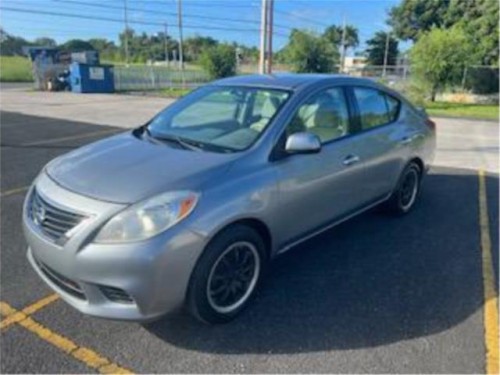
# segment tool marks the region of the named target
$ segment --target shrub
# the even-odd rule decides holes
[[[200,63],[212,79],[222,78],[235,75],[236,71],[236,59],[235,50],[232,46],[225,44],[219,44],[219,45],[206,49],[202,54],[200,58]]]
[[[339,53],[336,48],[330,41],[323,37],[306,31],[294,29],[291,34],[289,43],[285,48],[285,61],[292,65],[295,72],[300,73],[326,73],[336,71],[336,66],[339,62]]]
[[[446,87],[459,84],[465,67],[472,63],[474,53],[474,49],[464,31],[459,27],[455,27],[448,29],[441,29],[435,28],[421,36],[410,52],[412,73],[419,83],[426,87],[429,92],[432,101],[434,101],[437,93]]]

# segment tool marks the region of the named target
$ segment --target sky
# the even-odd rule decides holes
[[[30,40],[43,36],[51,37],[60,43],[73,38],[83,39],[96,38],[105,38],[117,42],[119,33],[124,29],[124,3],[128,8],[127,13],[130,27],[136,31],[151,34],[164,30],[166,22],[169,35],[178,39],[179,32],[177,18],[177,0],[0,0],[0,24],[8,33]],[[358,50],[363,50],[367,39],[371,38],[376,31],[389,29],[385,23],[388,9],[397,4],[399,0],[274,0],[274,51],[278,50],[286,44],[291,28],[304,28],[320,33],[331,24],[341,25],[345,17],[346,24],[351,24],[358,28],[360,43]],[[230,42],[234,41],[251,46],[259,46],[260,8],[261,0],[182,0],[182,5],[184,38],[195,35],[210,36],[219,40]],[[101,20],[78,18],[79,16],[86,17],[102,18]],[[347,55],[352,55],[354,51],[350,50]],[[399,49],[405,49],[404,43]]]

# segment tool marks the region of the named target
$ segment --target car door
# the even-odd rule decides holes
[[[411,142],[410,127],[406,125],[403,117],[400,112],[402,105],[399,100],[380,90],[370,87],[359,87],[355,86],[349,88],[357,114],[358,124],[358,136],[359,156],[363,163],[365,170],[366,192],[370,200],[382,199],[390,194],[394,188],[401,172],[409,156],[408,143]]]
[[[278,178],[280,209],[276,221],[277,237],[282,242],[277,245],[282,247],[315,232],[352,212],[362,205],[366,199],[364,170],[362,164],[357,156],[360,150],[357,138],[352,136],[351,118],[347,98],[342,87],[334,87],[315,94],[301,104],[286,129],[283,139],[296,132],[309,132],[318,136],[323,144],[319,153],[287,155],[274,163]]]

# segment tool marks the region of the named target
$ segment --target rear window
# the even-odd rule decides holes
[[[396,120],[399,114],[400,102],[396,99],[376,89],[355,87],[353,88],[355,97],[356,98],[359,110],[362,129],[368,129],[390,123]]]

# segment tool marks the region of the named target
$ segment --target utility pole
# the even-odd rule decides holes
[[[384,77],[386,76],[386,72],[388,60],[389,43],[390,33],[391,32],[387,32],[386,35],[385,51],[384,56],[384,60],[383,71],[382,76]]]
[[[168,68],[169,66],[169,60],[168,41],[168,26],[166,21],[164,24],[164,45],[165,61]]]
[[[182,71],[184,70],[183,49],[183,43],[182,22],[182,0],[178,0],[178,16],[179,36],[179,63]]]
[[[128,17],[127,0],[124,0],[124,14],[125,34],[125,58],[126,66],[129,66],[129,60],[128,31],[129,30],[128,25]]]
[[[340,72],[343,73],[344,71],[345,63],[346,43],[346,24],[345,15],[343,18],[343,25],[341,41],[341,59],[340,64],[341,62],[341,67]]]
[[[236,47],[235,50],[235,71],[237,75],[239,68],[240,61],[239,63],[239,61],[241,49],[238,47]]]
[[[178,15],[179,37],[179,62],[181,71],[182,87],[183,88],[185,88],[185,81],[184,66],[183,47],[183,43],[182,22],[182,6],[181,1],[183,0],[178,0]]]
[[[272,72],[273,52],[272,48],[273,42],[273,16],[274,0],[267,0],[267,7],[268,5],[267,14],[267,74],[271,74]]]
[[[266,58],[266,48],[267,40],[266,36],[267,30],[267,0],[261,0],[261,24],[260,33],[261,31],[260,40],[260,46],[259,69],[259,74],[266,74],[266,68],[265,64]]]

